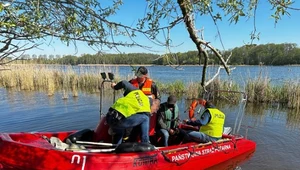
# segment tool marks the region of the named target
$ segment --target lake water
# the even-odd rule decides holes
[[[293,80],[300,80],[300,66],[231,66],[234,68],[229,76],[227,74],[224,69],[221,69],[220,74],[221,79],[226,80],[231,80],[235,82],[240,83],[241,85],[245,84],[248,79],[253,79],[259,77],[265,78],[269,78],[271,83],[276,84],[280,84],[286,81]],[[202,72],[202,66],[181,66],[180,69],[175,69],[171,67],[167,66],[147,66],[149,73],[150,77],[155,80],[165,83],[166,82],[171,82],[175,80],[181,80],[187,83],[192,81],[194,82],[198,82],[201,80]],[[109,65],[108,70],[115,72],[121,77],[133,77],[132,68],[127,66],[119,66],[115,67]],[[85,70],[81,72],[86,72],[86,70],[99,70],[99,66],[83,66],[79,67],[75,66],[74,69],[81,70]],[[214,74],[218,68],[217,66],[209,66],[207,69],[207,77],[214,75]]]
[[[54,131],[75,130],[87,128],[95,128],[99,120],[100,100],[99,93],[94,94],[80,93],[77,98],[70,97],[66,100],[62,100],[62,94],[58,93],[49,98],[45,92],[35,92],[8,90],[0,88],[0,132],[11,132],[50,131]],[[298,144],[300,140],[300,113],[294,110],[288,110],[276,105],[269,106],[248,104],[246,108],[245,113],[241,120],[241,124],[239,133],[253,140],[257,143],[257,149],[253,157],[248,161],[241,165],[238,169],[247,170],[259,169],[266,170],[296,170],[300,168],[300,148]],[[236,67],[229,79],[235,80],[244,81],[248,78],[252,78],[259,75],[260,71],[266,72],[273,83],[280,83],[290,80],[297,80],[300,76],[300,67],[296,66],[278,67],[265,67],[261,68],[257,66]],[[201,67],[185,67],[180,71],[168,67],[156,66],[149,66],[148,68],[152,78],[158,81],[166,82],[170,82],[178,79],[186,81],[199,81],[202,72]],[[226,121],[224,125],[234,127],[239,110],[238,106],[223,104],[216,104],[222,111],[226,113]],[[112,98],[108,91],[105,95],[102,111],[105,112],[112,103]],[[187,118],[187,114],[183,111],[188,107],[184,98],[177,101],[181,111],[181,118]],[[116,68],[121,76],[125,76],[132,75],[131,69],[125,66]],[[162,100],[165,101],[167,96],[163,95]]]

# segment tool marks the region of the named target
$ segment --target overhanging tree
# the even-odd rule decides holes
[[[256,9],[259,4],[257,0],[169,0],[145,0],[147,3],[147,9],[145,17],[138,18],[138,23],[134,26],[125,24],[120,21],[109,20],[111,16],[118,15],[118,10],[123,4],[123,0],[115,0],[105,4],[101,1],[95,0],[10,0],[10,1],[0,1],[0,65],[8,63],[19,58],[23,52],[29,49],[38,47],[48,37],[58,38],[63,42],[68,44],[73,43],[76,47],[76,42],[80,41],[85,42],[93,48],[97,48],[100,51],[105,47],[118,49],[119,46],[136,46],[148,48],[135,40],[140,36],[146,36],[151,42],[165,46],[171,54],[172,40],[172,36],[169,32],[177,25],[184,24],[187,31],[198,52],[199,60],[203,59],[203,68],[201,84],[204,88],[218,75],[221,68],[224,68],[229,75],[231,70],[227,64],[231,55],[223,56],[221,51],[205,40],[203,30],[196,28],[197,23],[204,25],[203,21],[195,19],[197,15],[204,16],[210,16],[218,31],[218,21],[225,17],[229,17],[229,22],[234,23],[238,23],[240,17],[254,17],[253,31],[251,34],[251,40],[258,38],[255,25]],[[299,10],[292,7],[293,3],[291,0],[268,0],[274,12],[272,16],[275,20],[275,24],[284,15],[289,15],[288,10]],[[206,71],[210,55],[209,51],[216,55],[222,66],[210,80],[206,80]],[[127,37],[127,41],[120,41],[118,37]],[[173,55],[164,55],[169,62],[168,57],[178,57]],[[160,39],[160,35],[164,35],[163,39]]]

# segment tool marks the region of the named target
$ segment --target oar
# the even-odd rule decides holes
[[[104,146],[118,146],[116,144],[108,143],[95,142],[81,141],[76,141],[76,143],[81,144],[95,145]]]

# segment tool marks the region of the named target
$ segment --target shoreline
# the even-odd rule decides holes
[[[30,64],[14,64],[0,65],[0,69],[2,65],[2,67],[4,67],[18,65],[56,65],[73,66],[144,66],[148,67],[155,66],[171,66],[169,67],[176,66],[182,66],[180,67],[187,66],[204,66],[202,65],[197,65],[199,64],[191,65],[165,65],[147,64],[82,64],[74,65],[56,64],[32,64],[28,63]],[[290,65],[227,65],[232,67],[237,66],[259,66],[263,67],[265,66],[269,67],[274,66],[272,67],[289,66],[300,66],[300,64],[294,64]],[[207,65],[210,66],[223,66],[221,65]]]

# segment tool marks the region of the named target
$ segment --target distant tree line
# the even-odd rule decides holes
[[[198,56],[198,51],[187,51],[189,52],[160,55],[159,54],[143,53],[114,54],[105,54],[101,53],[95,54],[85,54],[79,57],[71,55],[67,55],[62,57],[58,56],[48,55],[50,56],[43,55],[31,57],[26,56],[25,59],[31,61],[26,61],[26,63],[49,64],[64,64],[68,65],[89,64],[144,64],[165,65],[169,64],[186,65],[195,65],[204,63]],[[285,43],[281,44],[274,44],[252,45],[247,45],[229,50],[223,52],[225,56],[231,56],[228,64],[235,65],[279,65],[300,64],[300,48],[297,47],[297,44],[291,43]],[[210,56],[209,61],[210,64],[218,64],[219,61],[216,56],[214,56],[212,52],[209,52]]]
[[[269,65],[283,65],[296,64],[300,64],[300,48],[297,47],[297,44],[291,43],[285,43],[281,44],[274,44],[256,45],[252,45],[239,47],[232,50],[231,49],[232,55],[230,62],[233,65],[256,65],[260,64]]]

